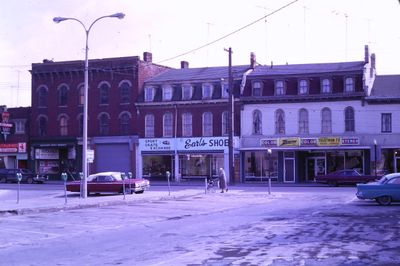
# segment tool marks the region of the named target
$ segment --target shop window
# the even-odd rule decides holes
[[[301,95],[308,94],[309,88],[309,84],[307,80],[306,80],[303,79],[299,81],[299,83],[298,94]]]
[[[205,99],[210,99],[212,98],[213,88],[212,84],[206,83],[202,85],[202,98]]]
[[[347,93],[354,92],[355,90],[354,79],[352,78],[346,78],[345,81],[345,92]]]
[[[172,137],[173,135],[173,117],[172,113],[167,112],[169,113],[164,114],[163,119],[163,137]]]
[[[355,124],[354,109],[351,107],[347,107],[345,110],[345,132],[354,132],[355,130]]]
[[[131,90],[132,90],[130,82],[126,81],[122,81],[124,82],[121,82],[119,87],[120,95],[120,101],[122,104],[126,104],[130,103],[131,99]]]
[[[253,113],[253,119],[252,117],[253,123],[253,128],[252,133],[258,135],[258,134],[262,134],[262,115],[260,111],[259,110],[255,110]]]
[[[228,124],[229,126],[229,118],[227,110],[226,112],[225,110],[222,114],[222,135],[227,135],[229,134],[228,130],[229,130]]]
[[[143,156],[143,176],[147,178],[165,178],[166,176],[165,174],[167,170],[168,171],[173,174],[172,156],[164,155],[158,155],[160,156],[155,155],[153,156]]]
[[[245,151],[244,154],[244,175],[245,181],[260,181],[264,178],[270,177],[275,179],[277,178],[278,166],[277,153],[273,152],[269,153],[266,151]]]
[[[59,122],[60,134],[61,136],[65,136],[68,135],[68,117],[64,115],[63,115],[59,118]]]
[[[390,113],[382,113],[381,116],[381,132],[384,133],[388,133],[392,132],[392,114]]]
[[[306,134],[309,132],[309,128],[308,111],[305,109],[300,109],[299,112],[299,134]]]
[[[106,113],[101,113],[99,117],[99,122],[100,126],[99,131],[100,135],[108,135],[109,133],[109,122],[110,118],[108,114]]]
[[[61,85],[58,89],[58,105],[61,106],[67,106],[68,96],[68,87],[65,85]]]
[[[46,117],[42,116],[40,118],[39,116],[38,123],[38,132],[39,136],[46,136],[47,134],[48,121]]]
[[[332,91],[331,83],[330,79],[323,79],[322,82],[322,93],[327,94],[327,93],[331,93]]]
[[[152,114],[147,114],[145,117],[145,137],[148,138],[153,138],[155,136],[154,129],[154,115]]]
[[[38,107],[47,107],[47,103],[48,89],[46,87],[42,86],[38,88],[37,95]]]
[[[128,135],[130,133],[131,125],[131,117],[129,113],[125,112],[120,115],[120,131],[122,135]]]
[[[190,113],[186,113],[182,114],[182,136],[187,137],[191,137],[192,135],[192,114]]]
[[[323,108],[321,112],[322,121],[321,122],[321,133],[324,134],[328,134],[332,133],[332,125],[331,114],[331,110],[328,108]]]
[[[202,120],[203,136],[213,136],[213,116],[211,112],[205,112],[204,114],[203,112]]]
[[[257,81],[255,82],[253,82],[252,87],[252,96],[262,96],[262,89],[261,82]]]
[[[275,133],[278,134],[285,134],[285,115],[283,110],[282,109],[278,109],[275,113]]]
[[[109,100],[109,96],[110,86],[107,82],[102,82],[100,85],[100,104],[108,104]]]

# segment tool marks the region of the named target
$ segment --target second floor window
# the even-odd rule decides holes
[[[59,106],[67,106],[68,96],[68,87],[65,85],[63,85],[59,87],[58,92],[58,102]]]
[[[162,97],[163,101],[171,101],[173,92],[172,86],[168,85],[164,85],[162,88],[162,94],[163,92]]]
[[[68,134],[68,120],[66,116],[61,116],[59,120],[60,131],[60,135],[63,136],[69,135]]]
[[[355,130],[355,124],[354,109],[351,107],[347,107],[345,110],[345,132],[354,132]]]
[[[323,108],[321,112],[321,133],[324,134],[331,134],[332,132],[332,125],[331,110],[328,108]]]
[[[203,114],[203,121],[202,125],[203,131],[203,136],[213,136],[213,116],[211,112],[206,112],[204,113]]]
[[[307,134],[309,132],[309,128],[308,113],[306,109],[300,109],[299,114],[299,134]]]
[[[189,84],[185,84],[183,85],[182,86],[182,100],[190,100],[192,97],[192,93],[193,89],[191,85]]]
[[[78,104],[80,105],[84,105],[84,85],[80,85],[78,88]]]
[[[324,93],[331,93],[332,91],[331,85],[331,81],[328,79],[323,79],[322,81],[322,85],[321,92]]]
[[[100,104],[108,104],[109,100],[109,90],[110,88],[108,84],[107,83],[103,83],[102,85],[101,83],[100,90]]]
[[[171,113],[165,113],[163,119],[163,137],[173,137],[173,114]]]
[[[154,126],[155,128],[154,119],[154,115],[152,114],[147,114],[145,117],[145,137],[148,138],[154,138],[155,136],[155,131]]]
[[[284,111],[282,109],[278,109],[275,113],[275,133],[278,134],[285,134],[285,118]]]
[[[14,121],[15,130],[15,134],[25,134],[25,120],[18,120]]]
[[[121,83],[119,88],[120,92],[120,102],[124,104],[129,103],[130,103],[131,99],[131,86],[129,82],[127,81],[125,81]]]
[[[387,133],[392,132],[392,114],[390,113],[382,113],[381,116],[381,132],[383,133]]]
[[[285,95],[285,91],[284,82],[282,81],[276,81],[275,86],[275,95],[279,96],[281,95]]]
[[[257,81],[258,82],[253,82],[253,83],[252,86],[253,84],[252,96],[262,96],[262,89],[261,82]]]
[[[300,80],[299,83],[298,93],[301,95],[306,94],[308,94],[309,89],[308,82],[307,80]]]
[[[348,92],[353,92],[355,91],[354,80],[353,78],[346,78],[345,81],[345,92],[350,93]]]
[[[108,135],[109,133],[109,118],[108,114],[104,113],[100,115],[99,120],[100,127],[99,130],[100,135]]]
[[[229,126],[228,128],[229,122],[229,118],[227,110],[226,112],[225,110],[222,114],[222,135],[228,135],[229,133]]]
[[[192,114],[190,113],[184,113],[182,116],[182,136],[187,137],[191,137],[192,135]]]
[[[213,88],[212,84],[206,83],[202,85],[202,98],[205,99],[210,99],[212,98]]]
[[[255,134],[262,134],[262,119],[261,112],[259,110],[255,110],[253,113],[253,128],[252,133]]]

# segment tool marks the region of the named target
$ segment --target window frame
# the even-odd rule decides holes
[[[309,132],[309,119],[308,110],[304,108],[302,108],[299,110],[298,117],[298,130],[299,134],[308,134]]]
[[[122,80],[119,85],[120,99],[120,103],[123,104],[128,104],[131,102],[131,98],[132,84],[127,80]]]
[[[344,83],[344,92],[346,93],[350,93],[355,92],[355,79],[352,77],[346,77]],[[350,81],[352,82],[349,82]]]
[[[221,98],[225,99],[229,98],[229,83],[227,82],[221,82]]]
[[[262,114],[260,110],[257,109],[253,111],[252,116],[252,134],[255,135],[261,135],[262,133]]]
[[[37,93],[38,107],[42,108],[47,107],[48,107],[48,102],[47,104],[48,96],[48,88],[45,86],[39,86],[37,90]]]
[[[284,135],[286,131],[285,124],[285,112],[281,109],[277,109],[275,112],[275,134],[280,135]]]
[[[108,113],[103,113],[105,112],[101,113],[100,113],[98,117],[99,123],[99,134],[103,136],[108,135],[109,135],[110,131],[110,117]]]
[[[347,107],[346,107],[344,112],[345,120],[344,118],[345,124],[345,132],[355,132],[355,112],[353,107],[349,106]]]
[[[305,95],[309,94],[309,81],[306,79],[300,79],[298,82],[298,94],[301,95]],[[305,90],[305,91],[302,90],[306,89]]]
[[[321,133],[324,134],[331,134],[332,132],[332,113],[330,109],[331,108],[325,107],[321,110]]]
[[[202,86],[202,99],[212,99],[213,92],[214,88],[213,84],[209,83],[203,83]]]
[[[392,131],[392,113],[381,113],[381,133],[391,133]]]
[[[145,117],[145,137],[148,138],[154,138],[155,136],[155,118],[153,114],[146,114]]]
[[[202,136],[207,137],[212,137],[213,135],[213,113],[211,112],[204,112],[202,115]]]
[[[262,96],[262,92],[263,88],[262,83],[261,81],[253,81],[252,84],[252,96],[257,97]]]
[[[102,105],[108,105],[109,103],[110,91],[111,87],[109,83],[107,82],[101,82],[99,85],[99,104]]]
[[[173,89],[171,85],[163,85],[162,88],[162,100],[165,101],[171,101],[172,99],[173,93]]]
[[[191,113],[190,112],[186,112],[182,114],[182,136],[185,137],[192,137],[193,135],[193,117]]]
[[[182,84],[182,100],[191,100],[193,96],[193,86],[190,84]]]
[[[60,136],[67,136],[68,134],[68,117],[65,115],[60,115],[59,120],[58,118],[59,124]]]
[[[331,79],[327,78],[323,78],[325,79],[322,79],[321,84],[321,93],[324,94],[328,94],[332,93],[332,83]],[[325,84],[325,82],[328,82],[328,84]]]
[[[275,96],[281,96],[286,95],[286,89],[285,82],[282,80],[277,80],[275,81],[275,85],[274,92]],[[280,86],[281,85],[283,86]]]
[[[69,87],[65,84],[61,84],[58,88],[58,106],[63,107],[69,106],[68,105],[68,95]]]
[[[145,93],[144,97],[145,95],[144,101],[146,102],[150,102],[154,101],[155,92],[155,88],[152,86],[149,86],[145,87]]]
[[[173,114],[170,112],[168,112],[163,115],[163,137],[173,137],[173,122],[174,124]],[[169,120],[166,119],[168,118]]]
[[[131,126],[130,120],[131,122],[131,117],[130,113],[126,112],[122,112],[119,117],[120,123],[120,131],[122,135],[126,135],[130,134]]]
[[[221,118],[221,122],[222,126],[221,131],[222,135],[227,135],[229,134],[228,129],[229,131],[229,115],[228,111],[224,111],[223,113],[222,111]]]

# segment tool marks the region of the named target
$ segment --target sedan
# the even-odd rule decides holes
[[[360,199],[369,199],[376,200],[377,203],[381,205],[390,205],[394,201],[400,201],[400,173],[394,173],[383,176],[379,181],[366,184],[357,184],[357,191],[356,196]]]
[[[315,177],[315,182],[328,184],[330,186],[336,186],[340,184],[348,184],[367,183],[372,181],[376,181],[376,177],[371,175],[363,175],[360,173],[355,169],[348,169],[346,170],[341,170],[334,172],[331,173],[327,175],[320,175]]]
[[[141,178],[133,179],[125,179],[120,172],[101,172],[88,176],[87,181],[87,191],[88,195],[91,193],[124,193],[124,183],[125,185],[125,193],[135,193],[137,194],[142,193],[149,188],[150,184],[149,180]],[[67,182],[66,187],[67,191],[74,192],[80,192],[81,181],[70,181],[72,182]]]
[[[17,175],[17,174],[21,174],[21,182],[25,182],[29,184],[38,183],[43,183],[48,180],[48,177],[43,175],[35,174],[32,170],[28,169],[0,169],[0,183],[13,182],[18,182]]]

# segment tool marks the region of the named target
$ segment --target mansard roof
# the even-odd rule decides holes
[[[249,75],[250,77],[261,76],[300,75],[309,75],[316,74],[318,75],[323,74],[327,74],[331,75],[335,73],[352,72],[362,72],[364,68],[365,62],[363,61],[356,61],[354,62],[347,62],[329,63],[295,64],[278,65],[264,66],[257,66]]]
[[[400,99],[400,75],[377,75],[375,78],[373,86],[371,91],[371,95],[367,98],[367,100],[378,101],[390,101],[394,100],[399,101]]]
[[[227,79],[228,77],[228,66],[221,66],[219,67],[213,67],[191,68],[171,69],[164,72],[160,74],[145,81],[148,84],[174,83],[180,83],[198,81],[216,80]],[[250,68],[248,65],[242,65],[238,66],[232,66],[232,75],[234,79],[241,79],[243,74]]]

